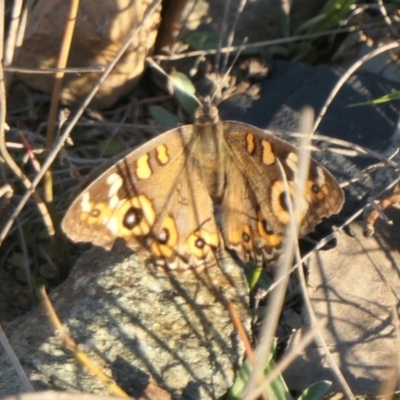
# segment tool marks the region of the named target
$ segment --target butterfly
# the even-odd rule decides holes
[[[273,135],[248,124],[234,121],[221,121],[217,109],[208,99],[197,109],[194,124],[169,130],[128,154],[99,177],[76,198],[68,210],[62,223],[62,227],[67,236],[75,242],[88,242],[110,249],[118,238],[124,240],[127,246],[155,265],[177,274],[193,271],[198,272],[216,263],[218,250],[225,248],[233,252],[244,262],[252,261],[270,268],[277,263],[285,232],[291,217],[287,201],[287,186],[291,196],[296,197],[299,155],[295,147]],[[340,211],[344,198],[343,192],[335,178],[321,165],[311,159],[302,197],[296,199],[298,205],[299,235],[303,236],[312,230],[322,219]],[[278,164],[282,165],[287,185]]]

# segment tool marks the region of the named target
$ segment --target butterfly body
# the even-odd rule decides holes
[[[130,153],[93,182],[72,204],[63,221],[63,228],[69,238],[78,242],[89,242],[110,249],[118,237],[124,240],[128,246],[156,264],[180,273],[192,270],[199,271],[215,263],[217,250],[226,247],[234,251],[242,261],[253,260],[271,267],[276,262],[285,229],[291,217],[286,203],[285,185],[278,163],[283,167],[291,195],[295,197],[298,177],[298,157],[295,147],[250,125],[233,121],[220,121],[217,109],[206,102],[197,112],[194,124],[170,130]],[[316,162],[311,161],[309,173],[303,194],[299,200],[299,229],[302,237],[324,218],[339,211],[343,202],[343,193],[333,176]]]

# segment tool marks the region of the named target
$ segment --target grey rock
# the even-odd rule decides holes
[[[132,396],[139,396],[148,384],[154,384],[165,390],[176,399],[216,399],[223,395],[232,384],[243,357],[243,347],[230,319],[221,291],[234,305],[249,334],[250,330],[247,282],[241,269],[227,259],[222,266],[208,269],[199,275],[178,279],[146,266],[135,256],[121,250],[106,252],[96,248],[85,254],[79,261],[66,281],[51,293],[52,301],[61,320],[71,336],[98,366]],[[36,390],[57,390],[103,394],[108,393],[100,382],[77,364],[71,352],[65,349],[60,339],[51,332],[49,321],[42,310],[37,309],[28,315],[17,319],[8,325],[6,333],[31,383]],[[0,396],[13,394],[23,391],[6,357],[3,353],[0,357]]]
[[[377,222],[375,237],[365,238],[362,233],[362,223],[352,224],[354,239],[344,234],[338,236],[338,246],[330,251],[314,254],[308,265],[308,293],[315,313],[321,325],[322,334],[333,357],[350,387],[356,395],[374,396],[395,389],[388,384],[398,366],[398,348],[393,311],[397,304],[400,293],[400,280],[399,273],[400,213],[398,209],[393,209],[388,211],[395,224],[390,226],[382,221]],[[342,389],[329,364],[320,344],[314,343],[299,355],[284,374],[288,386],[293,389],[303,390],[311,384],[324,379],[333,381],[333,390],[338,392]],[[295,346],[310,326],[306,325],[293,335],[288,351],[297,351]]]

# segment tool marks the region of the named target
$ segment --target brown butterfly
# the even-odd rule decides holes
[[[75,199],[63,220],[62,227],[69,238],[76,242],[88,242],[110,249],[117,238],[124,239],[128,247],[138,252],[158,265],[178,273],[193,270],[198,271],[216,263],[216,251],[224,247],[234,251],[243,262],[252,260],[269,268],[276,264],[285,229],[291,219],[286,200],[285,184],[278,165],[278,159],[285,173],[290,194],[295,197],[298,174],[298,153],[292,145],[251,125],[234,121],[221,121],[216,107],[206,101],[197,110],[194,124],[173,129],[161,135],[135,150],[105,172]],[[299,205],[299,232],[302,237],[324,218],[338,212],[342,207],[344,196],[339,184],[329,172],[312,159],[302,198],[297,200]]]

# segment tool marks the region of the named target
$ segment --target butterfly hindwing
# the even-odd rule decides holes
[[[240,237],[240,251],[236,250],[240,258],[245,260],[249,257],[258,261],[262,257],[268,264],[272,264],[276,259],[277,254],[276,250],[281,246],[282,235],[290,219],[290,214],[287,203],[284,179],[281,173],[278,163],[282,165],[286,178],[290,193],[293,199],[297,199],[297,206],[300,214],[299,221],[299,232],[302,237],[324,218],[340,210],[343,200],[343,193],[338,183],[327,170],[314,161],[310,160],[309,173],[303,194],[300,198],[296,195],[296,185],[299,179],[298,152],[293,146],[268,133],[247,124],[235,122],[224,122],[224,136],[226,147],[226,152],[230,154],[230,166],[227,170],[228,191],[223,201],[222,208],[224,217],[222,229],[224,233],[225,242],[228,247],[235,249]],[[242,177],[240,181],[241,188],[235,187],[234,192],[241,193],[241,199],[235,198],[234,193],[229,194],[230,181],[238,182],[238,177]]]

